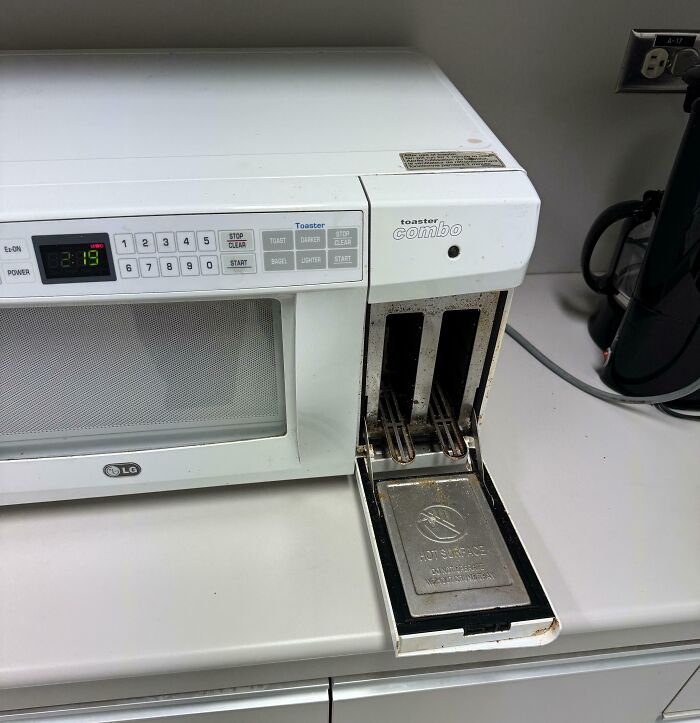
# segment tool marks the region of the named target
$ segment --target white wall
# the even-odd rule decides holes
[[[679,95],[614,95],[615,83],[629,28],[700,29],[700,2],[696,0],[591,0],[585,3],[573,0],[341,0],[0,0],[0,49],[140,47],[224,47],[346,45],[413,45],[433,56],[529,172],[543,199],[542,221],[532,271],[576,270],[581,239],[595,214],[614,201],[639,196],[645,189],[664,185],[685,120]]]

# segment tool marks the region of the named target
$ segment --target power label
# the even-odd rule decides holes
[[[401,160],[406,170],[465,170],[491,168],[503,168],[505,165],[495,152],[483,151],[431,151],[429,152],[410,152],[400,153]]]

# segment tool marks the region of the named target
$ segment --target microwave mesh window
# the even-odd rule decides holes
[[[233,300],[177,303],[57,306],[0,309],[0,458],[48,456],[102,451],[133,450],[283,435],[286,431],[281,312],[280,302],[273,299]]]

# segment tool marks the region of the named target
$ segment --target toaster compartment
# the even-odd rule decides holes
[[[356,473],[398,656],[425,652],[544,644],[555,637],[559,628],[542,587],[480,457],[477,420],[493,367],[508,299],[507,294],[488,293],[463,296],[379,304],[370,307],[365,380],[365,424],[358,453]]]
[[[365,378],[365,408],[366,438],[372,444],[375,470],[399,473],[410,464],[414,468],[439,467],[469,464],[467,452],[469,443],[465,436],[472,424],[471,418],[488,354],[490,335],[499,302],[499,293],[486,293],[407,302],[393,302],[371,305],[370,311]]]

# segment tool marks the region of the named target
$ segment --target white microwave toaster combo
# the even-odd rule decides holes
[[[534,243],[540,202],[526,174],[434,64],[407,50],[303,50],[0,53],[0,502],[5,505],[211,486],[355,475],[397,655],[544,644],[558,635],[558,622],[479,452],[478,429],[494,371],[513,288],[521,284]]]

